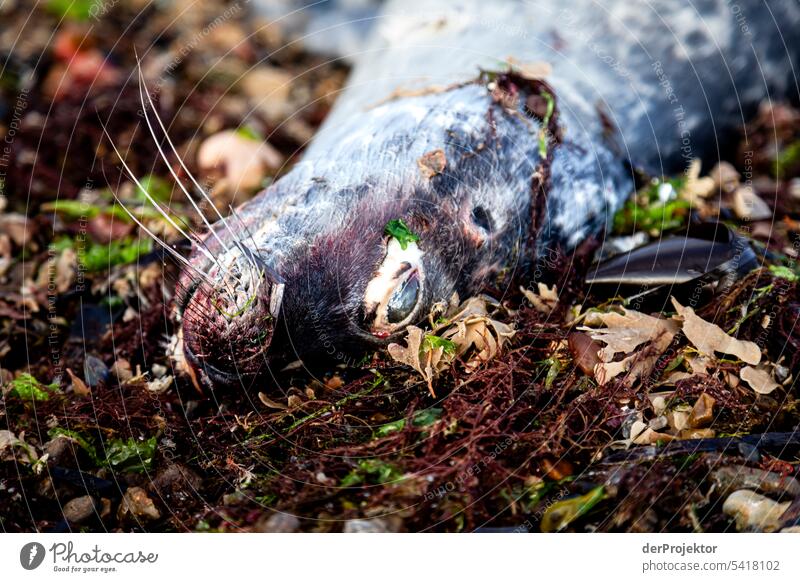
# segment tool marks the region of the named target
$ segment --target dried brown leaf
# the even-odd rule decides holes
[[[624,373],[629,372],[631,380],[641,377],[649,373],[658,358],[669,345],[677,332],[679,326],[671,320],[661,319],[638,312],[623,308],[623,314],[613,312],[597,314],[596,318],[606,327],[600,328],[581,327],[580,330],[587,331],[592,338],[607,345],[598,352],[601,362],[595,366],[595,379],[602,384]],[[647,344],[645,354],[631,353],[644,344]],[[623,360],[613,361],[616,353],[622,353],[627,355]]]
[[[491,318],[488,312],[488,297],[474,297],[464,302],[442,323],[435,325],[431,334],[453,345],[455,350],[446,350],[444,345],[425,341],[426,332],[415,326],[408,326],[405,346],[395,343],[389,345],[388,350],[393,359],[416,370],[428,384],[429,390],[433,394],[433,380],[457,359],[468,355],[465,365],[468,371],[472,371],[498,354],[505,342],[513,336],[515,332],[511,326]]]
[[[749,366],[744,366],[740,372],[740,378],[746,382],[757,394],[768,395],[780,386],[772,377],[768,371],[762,368],[756,368]]]
[[[91,396],[91,391],[84,381],[79,377],[69,368],[67,368],[67,372],[71,380],[74,393],[81,397]]]
[[[535,309],[541,313],[547,314],[551,313],[558,303],[558,297],[555,285],[551,288],[541,282],[537,283],[538,291],[536,292],[524,287],[519,288],[527,300],[533,305]]]
[[[624,313],[610,312],[597,315],[606,327],[597,329],[588,327],[581,327],[580,330],[588,332],[593,339],[605,343],[606,347],[601,349],[598,355],[603,362],[611,362],[616,353],[630,354],[638,347],[643,344],[654,340],[664,334],[670,335],[670,339],[678,332],[678,325],[673,321],[654,317],[635,311],[623,308]]]
[[[735,355],[744,362],[754,365],[758,364],[761,358],[761,352],[757,344],[749,341],[739,340],[728,335],[719,326],[708,322],[697,316],[691,307],[684,307],[673,297],[672,302],[679,316],[683,321],[683,331],[687,338],[697,349],[701,354],[716,358],[715,352]]]

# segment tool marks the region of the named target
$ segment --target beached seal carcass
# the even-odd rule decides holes
[[[179,298],[185,356],[210,385],[247,383],[267,372],[273,363],[323,356],[341,360],[396,339],[407,325],[425,319],[434,303],[472,295],[491,281],[501,286],[531,275],[535,257],[558,245],[568,250],[602,227],[633,188],[633,167],[655,175],[680,170],[692,157],[716,157],[723,130],[739,126],[759,101],[798,92],[791,65],[797,54],[800,7],[796,1],[719,0],[630,2],[626,0],[510,1],[455,0],[443,2],[399,1],[389,3],[375,20],[373,41],[349,58],[356,63],[349,84],[302,159],[289,173],[214,228],[183,273]]]

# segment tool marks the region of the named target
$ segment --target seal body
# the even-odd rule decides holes
[[[199,280],[188,270],[182,283],[183,333],[187,358],[211,384],[236,383],[263,375],[274,362],[323,356],[343,360],[397,338],[406,326],[424,319],[436,303],[473,294],[490,283],[499,288],[529,274],[534,258],[555,247],[568,250],[602,228],[633,189],[633,167],[655,175],[679,171],[689,159],[716,155],[722,129],[741,125],[749,111],[767,96],[778,97],[797,90],[790,73],[800,9],[796,2],[738,2],[735,9],[724,0],[689,3],[660,0],[641,5],[620,0],[571,0],[567,3],[463,0],[434,4],[414,0],[390,3],[376,20],[373,42],[352,58],[356,63],[349,85],[302,159],[291,172],[238,210],[236,226],[221,223],[206,241],[216,260],[197,252],[191,262],[208,277]],[[399,222],[406,229],[399,236],[386,226]]]

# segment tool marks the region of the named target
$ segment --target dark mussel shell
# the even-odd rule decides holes
[[[671,295],[682,301],[696,306],[708,302],[714,295],[725,291],[737,280],[758,266],[758,258],[748,241],[721,223],[706,222],[690,225],[684,236],[668,236],[627,252],[616,255],[590,267],[586,280],[590,286],[590,293],[596,296],[623,296],[629,304],[657,309],[667,304]]]

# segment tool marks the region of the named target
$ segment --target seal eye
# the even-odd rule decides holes
[[[410,322],[415,315],[421,308],[425,294],[425,272],[422,260],[424,254],[415,242],[409,242],[404,249],[397,239],[392,236],[387,243],[386,253],[375,274],[368,283],[365,291],[363,307],[363,321],[370,333],[379,338],[385,338],[396,332],[404,325]]]
[[[397,324],[408,318],[415,309],[419,298],[420,283],[417,274],[413,273],[410,277],[406,278],[395,290],[391,296],[387,304],[387,321],[391,324]]]

